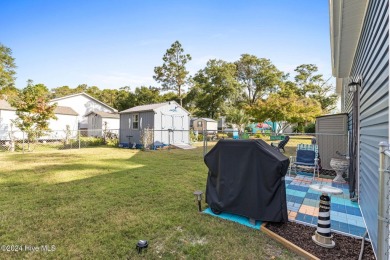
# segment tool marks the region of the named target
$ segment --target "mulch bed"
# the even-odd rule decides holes
[[[312,241],[312,237],[316,229],[317,228],[291,222],[287,223],[268,223],[266,227],[273,232],[286,239],[308,252],[322,259],[330,260],[331,259],[358,259],[361,248],[361,239],[358,239],[333,233],[333,239],[337,245],[334,248],[330,249],[319,246]],[[363,259],[376,260],[370,242],[365,241]]]

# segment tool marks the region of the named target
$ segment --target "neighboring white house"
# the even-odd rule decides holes
[[[115,109],[85,93],[80,93],[57,98],[51,100],[50,103],[57,103],[58,106],[65,106],[71,108],[78,113],[79,129],[84,129],[84,130],[88,128],[88,119],[86,115],[91,112],[102,111],[100,112],[115,113],[119,112]]]
[[[65,138],[66,134],[65,130],[66,131],[69,130],[71,131],[71,135],[77,135],[78,125],[78,113],[71,108],[62,106],[57,106],[54,112],[57,118],[58,119],[50,119],[49,123],[49,127],[52,131],[46,136],[45,137],[52,139],[61,139]]]
[[[12,107],[6,100],[0,100],[0,140],[7,140],[10,138],[9,135],[9,131],[11,131],[11,120],[17,119],[16,118],[16,108]],[[13,130],[18,130],[18,129],[14,127]]]
[[[74,131],[78,130],[78,113],[69,107],[57,106],[54,112],[57,118],[58,119],[51,119],[49,122],[49,129],[53,130],[45,137],[55,139],[62,139],[68,126],[69,126],[69,130]],[[17,117],[16,112],[16,108],[12,107],[6,100],[0,100],[0,140],[8,140],[11,129],[12,120],[15,120]],[[17,127],[13,126],[11,131],[15,131],[14,138],[23,138],[23,134]]]
[[[93,111],[95,112],[91,112],[86,115],[88,119],[88,136],[92,136],[101,137],[104,129],[107,129],[111,131],[115,131],[115,133],[118,133],[119,129],[120,121],[119,117],[120,119],[119,113],[110,113],[98,111]]]
[[[218,122],[215,120],[208,118],[198,118],[193,121],[193,127],[194,131],[198,131],[200,134],[202,131],[213,132],[217,133],[218,129]]]
[[[142,144],[141,139],[142,131],[146,128],[152,129],[153,133],[153,146],[176,144],[189,144],[190,142],[189,130],[190,120],[190,113],[174,101],[168,101],[170,102],[138,106],[120,112],[120,143],[124,145],[131,143],[132,144]]]

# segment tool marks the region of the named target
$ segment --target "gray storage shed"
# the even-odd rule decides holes
[[[100,137],[103,135],[103,131],[105,128],[112,131],[113,130],[117,131],[119,128],[119,114],[114,112],[115,113],[109,113],[101,111],[92,111],[85,115],[86,116],[88,120],[88,136],[93,136]]]
[[[321,165],[323,169],[333,170],[330,165],[331,158],[343,158],[336,154],[336,150],[343,154],[348,154],[348,114],[343,113],[341,114],[337,114],[321,116],[316,118],[316,135],[320,158],[321,158]]]
[[[173,100],[168,102],[138,106],[120,112],[120,143],[125,146],[130,143],[133,144],[141,145],[141,135],[145,128],[150,128],[153,132],[153,147],[174,144],[190,144],[190,138],[189,130],[190,122],[190,113]]]

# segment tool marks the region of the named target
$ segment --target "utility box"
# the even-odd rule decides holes
[[[342,154],[348,154],[348,114],[344,113],[340,113],[342,114],[337,114],[321,116],[316,118],[316,136],[322,168],[328,170],[332,170],[332,167],[330,166],[330,162],[332,158],[336,158],[345,159],[345,157],[340,156],[335,152],[337,151]]]

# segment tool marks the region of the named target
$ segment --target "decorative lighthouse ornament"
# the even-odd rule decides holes
[[[320,184],[310,184],[310,189],[321,192],[319,210],[318,218],[317,229],[311,239],[317,244],[323,247],[329,248],[333,248],[335,246],[335,242],[332,239],[333,237],[331,233],[331,222],[330,217],[331,199],[328,194],[343,194],[342,190],[334,187]]]

